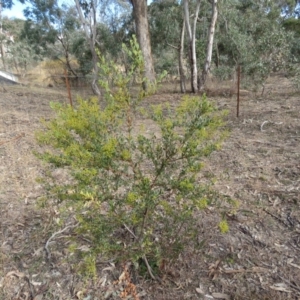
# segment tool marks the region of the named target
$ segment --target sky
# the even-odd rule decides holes
[[[2,15],[2,16],[6,16],[10,18],[14,18],[25,19],[24,14],[23,16],[23,11],[26,7],[28,5],[24,5],[22,4],[18,1],[14,1],[15,4],[13,6],[11,10],[7,9],[3,10]],[[150,4],[152,1],[153,0],[148,0],[148,4]]]
[[[17,1],[15,1],[15,3],[12,8],[13,9],[6,9],[2,11],[2,16],[6,16],[10,18],[16,18],[25,19],[25,18],[22,11],[26,8],[26,5],[24,5]]]

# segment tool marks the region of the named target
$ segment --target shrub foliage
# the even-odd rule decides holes
[[[48,193],[47,198],[69,205],[75,213],[79,224],[78,231],[88,237],[91,242],[90,254],[126,261],[136,262],[143,258],[156,263],[162,260],[176,259],[186,244],[197,240],[197,220],[201,211],[215,200],[213,191],[206,185],[199,182],[198,174],[203,166],[203,161],[212,151],[217,150],[225,134],[219,128],[222,124],[222,116],[205,97],[186,97],[175,107],[168,103],[151,106],[143,102],[144,95],[142,88],[133,95],[129,88],[133,76],[140,75],[143,66],[140,52],[133,39],[131,49],[123,48],[132,62],[132,67],[126,75],[113,73],[114,87],[111,89],[105,78],[115,70],[113,64],[102,59],[101,67],[102,73],[101,84],[105,91],[105,103],[99,103],[98,99],[84,100],[79,99],[75,108],[57,103],[51,105],[57,116],[48,122],[44,122],[44,130],[37,134],[37,139],[40,145],[48,145],[36,155],[48,164],[49,170],[44,180]],[[64,182],[57,181],[52,171],[58,168],[68,173],[69,179]]]

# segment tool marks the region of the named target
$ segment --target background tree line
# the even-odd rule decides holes
[[[298,0],[280,0],[272,1],[250,0],[166,0],[141,1],[137,0],[74,0],[73,4],[63,4],[56,0],[28,0],[22,2],[29,5],[24,12],[26,20],[2,18],[1,45],[6,45],[6,53],[1,54],[3,66],[8,65],[24,75],[28,68],[42,60],[60,60],[70,75],[78,78],[84,76],[88,78],[95,94],[100,94],[99,83],[99,52],[118,63],[125,72],[128,64],[122,51],[122,44],[127,44],[134,33],[136,34],[144,59],[145,88],[155,82],[156,76],[166,70],[172,79],[180,79],[181,91],[186,92],[186,79],[190,80],[190,88],[194,93],[204,88],[207,76],[211,72],[220,79],[230,79],[237,64],[242,66],[244,75],[252,79],[253,84],[262,84],[271,72],[283,69],[292,71],[296,74],[299,61],[300,42],[299,38],[300,24],[298,17],[300,10]],[[13,9],[12,0],[6,0],[1,3],[1,9]],[[8,40],[6,32],[14,36],[14,42]]]

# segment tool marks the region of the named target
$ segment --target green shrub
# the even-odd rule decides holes
[[[141,73],[142,64],[140,51],[132,46],[131,50],[125,49],[135,63],[127,76],[120,74],[113,74],[115,87],[111,89],[105,80],[105,74],[114,70],[113,65],[102,59],[102,77],[101,84],[105,90],[105,104],[100,105],[96,99],[86,101],[79,99],[76,108],[59,104],[51,104],[57,115],[53,120],[44,123],[45,129],[37,134],[37,139],[40,145],[49,145],[37,155],[51,167],[44,181],[48,191],[47,199],[54,199],[71,207],[79,223],[78,232],[87,236],[91,242],[89,256],[100,254],[104,257],[113,258],[117,260],[138,262],[142,258],[156,265],[162,260],[176,259],[187,243],[197,241],[197,221],[200,211],[215,201],[215,193],[206,185],[199,182],[198,175],[203,165],[203,160],[213,151],[218,149],[225,134],[219,128],[222,124],[222,112],[218,112],[206,98],[185,96],[175,109],[168,103],[152,106],[142,102],[144,96],[142,87],[136,93],[138,97],[133,97],[128,88],[131,78]],[[53,169],[62,168],[68,175],[68,180],[61,182],[53,176]],[[150,132],[145,129],[145,121],[154,129]]]

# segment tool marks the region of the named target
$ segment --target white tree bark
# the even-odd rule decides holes
[[[190,23],[189,6],[189,0],[183,0],[184,16],[185,23],[186,25],[186,29],[188,36],[188,37],[191,42],[192,38],[192,33]]]
[[[186,78],[183,65],[184,65],[184,44],[185,22],[183,22],[182,26],[180,43],[179,52],[179,66],[180,82],[181,93],[186,93]]]
[[[195,10],[193,24],[193,28],[191,28],[190,20],[189,5],[189,0],[183,0],[184,17],[186,29],[188,35],[189,43],[189,57],[190,61],[191,79],[191,88],[193,93],[196,93],[198,90],[198,78],[197,67],[196,46],[196,29],[197,21],[200,9],[201,0],[198,0],[196,4],[196,8]]]
[[[198,92],[199,89],[198,84],[198,73],[197,66],[196,47],[196,30],[198,17],[200,9],[201,0],[198,0],[196,7],[194,19],[193,29],[192,34],[192,45],[193,63],[193,81],[194,91],[192,92]]]
[[[209,33],[208,37],[207,48],[206,59],[202,73],[202,76],[200,84],[200,89],[203,89],[205,83],[208,75],[210,71],[212,56],[213,44],[215,32],[215,28],[218,15],[218,10],[217,3],[218,5],[218,0],[212,0],[212,15]]]

